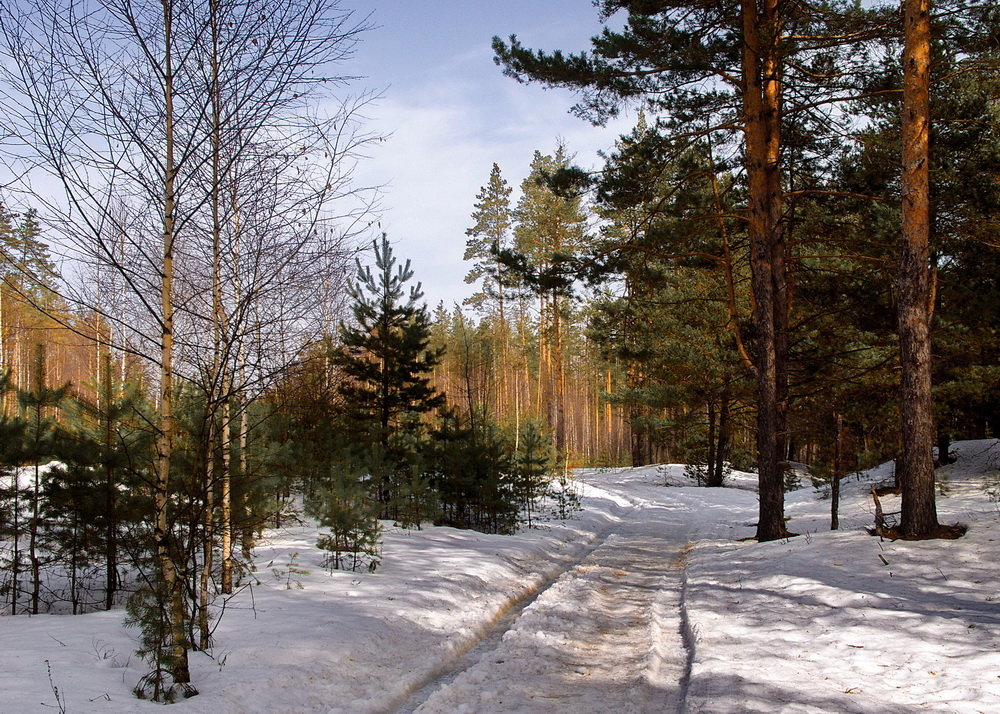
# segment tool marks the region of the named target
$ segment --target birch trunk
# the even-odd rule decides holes
[[[164,55],[162,73],[164,92],[164,120],[165,138],[161,288],[160,380],[158,413],[160,426],[157,442],[157,477],[154,495],[155,520],[154,541],[157,558],[169,604],[170,636],[170,656],[169,669],[176,684],[189,683],[188,651],[189,645],[185,624],[187,617],[184,591],[170,546],[170,523],[168,507],[171,455],[174,429],[173,402],[173,314],[175,215],[174,108],[172,26],[172,6],[170,0],[162,0],[161,4],[164,18]]]

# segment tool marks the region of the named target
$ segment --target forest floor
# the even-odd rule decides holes
[[[957,541],[891,542],[866,534],[874,519],[869,488],[891,476],[891,464],[844,479],[840,531],[829,532],[829,503],[822,490],[806,487],[786,494],[787,526],[801,536],[761,545],[744,539],[753,534],[757,503],[750,474],[735,473],[724,490],[692,487],[681,466],[578,471],[575,484],[584,508],[566,520],[548,518],[514,536],[496,536],[447,528],[386,529],[383,563],[375,574],[327,571],[310,523],[272,533],[257,551],[256,566],[218,620],[213,655],[193,654],[191,671],[200,695],[174,705],[178,712],[690,712],[1000,712],[1000,512],[988,489],[1000,464],[1000,443],[981,441],[955,444],[957,462],[938,471],[940,520],[969,524],[969,533]],[[75,616],[0,617],[0,712],[134,712],[157,706],[134,699],[129,691],[145,670],[134,652],[137,632],[122,628],[122,611]],[[886,511],[898,509],[887,496]]]

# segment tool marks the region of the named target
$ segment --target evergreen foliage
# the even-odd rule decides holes
[[[355,448],[355,459],[366,466],[374,496],[384,508],[383,515],[416,525],[434,510],[427,483],[420,472],[421,442],[425,430],[422,417],[443,404],[443,398],[430,384],[429,373],[441,358],[443,350],[430,347],[430,325],[426,307],[419,303],[422,296],[419,284],[406,288],[413,275],[409,260],[399,266],[385,235],[375,246],[375,270],[358,262],[356,279],[350,289],[354,325],[343,324],[340,333],[343,346],[332,354],[332,361],[341,370],[342,380],[337,388],[340,416]]]
[[[370,572],[380,565],[382,530],[428,523],[508,534],[551,514],[565,519],[581,505],[569,470],[577,465],[678,460],[703,485],[722,486],[730,468],[761,468],[761,540],[785,535],[780,490],[799,484],[786,462],[807,462],[823,484],[898,455],[898,379],[895,275],[901,222],[899,21],[893,8],[851,2],[741,3],[602,1],[603,18],[625,11],[584,53],[534,52],[511,40],[494,42],[498,60],[512,76],[579,91],[578,113],[600,124],[630,105],[644,108],[636,128],[617,142],[597,174],[584,174],[561,143],[550,156],[536,150],[516,198],[496,163],[476,198],[465,243],[477,320],[441,304],[430,318],[408,260],[399,264],[384,234],[374,247],[374,266],[358,265],[349,293],[352,318],[338,332],[306,345],[262,395],[252,391],[275,375],[252,324],[274,319],[291,330],[282,300],[243,303],[244,291],[271,296],[270,286],[226,285],[217,270],[211,311],[197,290],[177,301],[178,321],[212,323],[213,337],[178,342],[179,368],[158,378],[209,374],[165,389],[154,406],[145,393],[155,383],[118,339],[112,308],[74,313],[56,297],[58,276],[35,213],[0,208],[0,595],[10,614],[110,609],[123,602],[151,669],[135,693],[163,702],[195,692],[176,674],[215,589],[215,558],[224,537],[239,536],[248,562],[256,533],[296,521],[300,504],[319,523],[328,568]],[[917,267],[932,268],[934,336],[934,397],[940,463],[946,461],[952,439],[1000,436],[1000,117],[997,60],[997,9],[948,1],[935,18],[931,256]],[[215,215],[217,237],[239,243],[256,219],[233,203],[232,229]],[[185,362],[191,353],[212,353],[212,369]],[[768,83],[773,106],[751,106]],[[994,473],[985,488],[995,502],[999,488]],[[584,308],[571,298],[584,280]],[[234,512],[222,519],[224,491]],[[197,265],[194,249],[177,264]]]
[[[454,411],[443,414],[437,429],[432,433],[430,465],[432,480],[441,501],[441,524],[462,528],[471,528],[493,533],[511,533],[516,530],[519,505],[516,499],[516,475],[514,471],[511,439],[491,421],[481,421],[474,427]]]
[[[105,366],[98,384],[94,385],[95,400],[77,396],[67,411],[70,456],[66,460],[66,471],[82,471],[77,478],[87,485],[87,498],[77,503],[86,506],[97,543],[104,556],[105,584],[105,609],[110,609],[115,605],[122,578],[119,572],[122,551],[133,553],[138,545],[129,536],[126,524],[137,521],[148,506],[142,499],[144,474],[152,460],[153,435],[148,426],[151,419],[150,409],[138,384],[134,382],[121,382],[112,367],[110,357],[105,355]]]
[[[321,536],[317,544],[322,549],[328,551],[327,566],[331,569],[374,572],[381,559],[381,527],[377,518],[379,509],[369,496],[367,486],[358,479],[342,473],[330,479],[312,501],[312,507],[318,515],[319,526],[329,531]]]
[[[21,451],[24,440],[25,420],[0,413],[0,492],[0,535],[8,545],[0,553],[0,595],[4,600],[5,608],[9,614],[16,614],[21,585],[20,576],[25,567],[23,552],[20,547],[24,526],[24,505],[29,493],[22,484],[20,479],[22,456]],[[10,379],[10,370],[0,374],[0,402],[14,389]]]
[[[136,628],[140,631],[139,644],[136,653],[150,665],[150,671],[137,682],[132,690],[136,697],[163,703],[169,703],[198,694],[198,690],[189,683],[179,683],[174,680],[170,617],[164,605],[170,601],[161,580],[158,578],[147,582],[132,593],[126,601],[124,624],[126,628]]]
[[[598,279],[608,271],[623,278],[623,291],[604,294],[596,301],[591,333],[608,356],[630,364],[629,380],[612,397],[631,411],[637,440],[632,462],[637,465],[647,459],[645,442],[666,451],[670,460],[703,465],[698,471],[707,486],[721,486],[727,462],[735,458],[733,435],[740,412],[752,400],[744,338],[750,327],[745,307],[746,266],[736,258],[745,251],[746,233],[730,216],[737,188],[731,175],[716,176],[711,150],[698,147],[679,154],[670,143],[651,144],[647,124],[642,118],[634,131],[619,141],[616,151],[608,156],[605,178],[598,195],[601,214],[609,219],[596,250],[611,257],[593,268]]]
[[[25,463],[31,467],[29,492],[28,555],[31,574],[31,589],[30,614],[39,614],[40,610],[42,579],[42,569],[50,555],[50,550],[45,542],[48,534],[42,523],[44,482],[47,476],[42,469],[46,463],[61,456],[65,439],[61,429],[50,413],[60,406],[69,391],[69,384],[55,389],[47,386],[46,357],[44,345],[38,344],[35,351],[31,389],[19,390],[17,395],[25,425],[21,454]]]
[[[590,51],[575,53],[532,51],[511,36],[509,42],[493,39],[497,62],[515,79],[574,89],[582,99],[573,110],[601,125],[627,105],[642,105],[656,118],[651,131],[645,131],[636,154],[652,169],[670,166],[655,154],[666,146],[674,159],[703,141],[737,155],[745,173],[745,208],[752,300],[750,329],[735,331],[747,347],[743,355],[755,380],[756,446],[760,485],[759,540],[784,536],[781,462],[795,447],[794,425],[804,372],[797,372],[795,348],[811,341],[812,356],[817,357],[822,340],[792,334],[798,326],[810,326],[817,314],[798,310],[800,276],[815,268],[814,252],[803,247],[817,235],[802,234],[798,212],[814,197],[851,195],[829,182],[837,168],[841,138],[859,128],[850,111],[839,111],[849,101],[889,95],[881,69],[898,65],[900,18],[890,6],[863,6],[853,2],[743,3],[638,2],[609,0],[599,3],[604,21],[624,10],[624,22],[591,39]],[[908,365],[930,361],[925,322],[931,308],[927,293],[926,239],[920,254],[903,251],[908,268],[900,274],[898,297],[904,400],[917,393]],[[904,512],[923,515],[903,518],[910,532],[928,535],[936,524],[928,489],[930,444],[906,437],[901,459],[917,471],[904,485]],[[995,38],[995,12],[965,5],[941,14],[943,24],[962,27],[966,37],[947,35],[958,55]],[[920,404],[900,412],[904,434],[929,433],[929,387],[920,371]],[[609,189],[633,195],[632,206],[653,183],[611,170],[596,181],[598,195]],[[910,135],[925,140],[928,118],[923,115],[903,125],[917,128]],[[924,175],[929,168],[926,156],[903,163]],[[906,217],[917,213],[904,210],[905,245],[916,245]],[[906,4],[909,16],[926,18],[926,10],[909,12],[916,4]],[[922,208],[921,226],[930,221]],[[926,86],[926,78],[907,87]],[[917,66],[911,57],[906,72]]]
[[[528,527],[533,526],[533,517],[538,508],[539,500],[547,493],[547,489],[557,462],[557,456],[542,424],[530,419],[522,425],[519,435],[519,442],[513,458],[513,492]]]
[[[19,298],[44,308],[51,308],[55,297],[54,287],[59,275],[51,258],[48,245],[42,240],[37,211],[30,209],[23,214],[14,213],[0,203],[0,274],[4,285]]]
[[[543,154],[536,150],[530,163],[528,175],[521,184],[521,195],[514,211],[515,223],[513,233],[516,252],[526,261],[519,277],[528,279],[539,294],[551,301],[562,300],[568,293],[575,277],[566,267],[586,245],[587,217],[586,209],[579,193],[558,191],[552,183],[561,173],[570,169],[572,157],[561,142],[553,154]],[[566,311],[563,301],[548,309]]]
[[[497,259],[501,251],[509,248],[512,219],[510,204],[511,188],[503,178],[499,167],[495,162],[492,167],[488,183],[478,193],[472,216],[474,225],[465,232],[468,237],[463,260],[472,261],[472,266],[465,278],[466,284],[483,280],[480,291],[466,299],[465,303],[479,310],[495,310],[502,315],[504,310],[506,278]]]
[[[95,473],[82,458],[70,458],[67,464],[53,467],[46,472],[43,487],[41,514],[47,523],[44,544],[52,563],[59,563],[68,576],[68,598],[74,615],[83,612],[86,607],[96,604],[88,598],[82,587],[86,571],[101,561],[102,556],[110,550],[104,538],[105,529],[101,527],[105,514],[103,493],[95,481]]]

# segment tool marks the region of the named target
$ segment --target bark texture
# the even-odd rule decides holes
[[[743,59],[743,108],[745,127],[746,164],[749,188],[748,224],[751,249],[751,274],[756,342],[755,359],[757,375],[757,435],[760,511],[756,538],[761,541],[773,540],[787,535],[783,519],[784,483],[781,461],[781,445],[784,435],[787,404],[787,313],[788,307],[785,252],[781,221],[782,199],[780,180],[781,65],[778,44],[780,25],[776,0],[742,0],[744,42]]]
[[[929,160],[930,104],[929,100],[931,24],[929,0],[904,0],[903,108],[902,127],[903,144],[901,184],[902,190],[902,247],[898,283],[898,317],[901,369],[901,412],[902,452],[897,473],[902,493],[901,531],[905,538],[933,537],[938,529],[935,499],[932,449],[934,434],[932,411],[930,326],[932,310],[932,290],[929,263],[930,213]]]
[[[169,483],[174,424],[172,400],[173,392],[173,312],[175,221],[176,204],[175,189],[176,169],[174,159],[174,129],[172,42],[172,7],[169,0],[163,0],[162,6],[164,19],[164,61],[163,66],[165,150],[164,164],[163,231],[161,286],[161,328],[160,351],[159,434],[157,442],[157,478],[154,496],[155,519],[154,544],[166,595],[169,601],[170,639],[170,671],[175,683],[185,684],[190,681],[188,662],[189,643],[186,630],[187,612],[184,589],[170,546],[170,522],[168,516]]]

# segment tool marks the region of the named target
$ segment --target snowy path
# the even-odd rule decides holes
[[[671,567],[682,549],[675,545],[672,552],[664,553],[664,541],[632,538],[617,534],[557,581],[522,612],[493,649],[481,652],[478,660],[451,681],[442,683],[415,712],[509,711],[640,712],[677,710],[687,660],[680,632],[678,597],[681,570]]]
[[[448,672],[416,693],[399,711],[426,714],[496,711],[659,712],[682,710],[690,666],[686,617],[683,608],[684,574],[688,544],[695,534],[693,514],[701,510],[682,500],[669,506],[641,499],[595,548],[535,596],[526,606],[500,622],[487,637]]]

